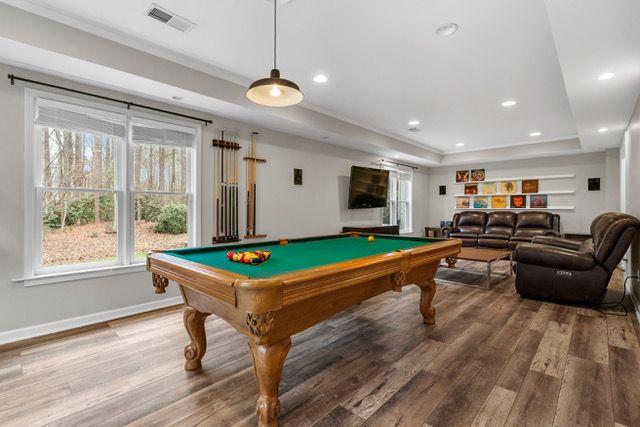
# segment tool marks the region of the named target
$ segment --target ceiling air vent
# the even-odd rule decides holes
[[[182,32],[188,32],[194,28],[196,24],[171,12],[166,9],[161,7],[154,3],[153,2],[147,12],[148,16],[154,19],[170,26]]]
[[[420,129],[417,127],[413,127],[406,129],[411,132],[420,132]]]

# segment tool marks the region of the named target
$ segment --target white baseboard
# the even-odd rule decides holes
[[[183,299],[179,296],[141,304],[80,316],[42,324],[1,332],[0,333],[0,345],[14,342],[50,334],[76,328],[116,319],[171,306],[178,305],[183,303]]]

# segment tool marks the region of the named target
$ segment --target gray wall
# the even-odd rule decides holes
[[[464,193],[464,186],[455,185],[455,171],[461,169],[485,168],[487,179],[500,178],[569,174],[575,174],[575,179],[559,179],[540,181],[540,192],[552,190],[575,190],[575,195],[549,195],[549,205],[564,206],[575,206],[573,211],[557,211],[561,216],[562,232],[588,232],[590,223],[597,214],[607,211],[619,209],[619,172],[618,149],[601,152],[523,160],[470,164],[471,165],[430,168],[428,195],[431,202],[428,207],[428,216],[430,224],[437,227],[442,219],[451,219],[455,211],[455,193]],[[601,177],[601,190],[596,192],[587,192],[587,178]],[[440,196],[438,192],[439,185],[447,185],[447,196]]]
[[[621,162],[624,163],[623,189],[624,193],[623,198],[624,202],[623,211],[640,218],[640,105],[640,98],[639,98],[629,124],[623,143],[621,151]],[[627,257],[626,275],[640,275],[640,237],[637,237],[632,245],[631,249]],[[640,285],[638,280],[631,280],[631,292],[637,305],[640,304]],[[638,313],[640,317],[640,307],[637,307]]]
[[[245,143],[252,131],[260,132],[258,153],[269,161],[258,169],[260,190],[258,196],[260,231],[267,233],[271,239],[282,236],[295,237],[337,232],[342,225],[378,224],[380,220],[380,209],[346,210],[346,195],[351,164],[369,166],[378,158],[365,153],[267,130],[217,117],[212,117],[214,124],[203,128],[203,141],[201,161],[202,179],[202,243],[210,242],[213,231],[213,153],[209,143],[221,128],[238,130],[241,143]],[[23,190],[25,129],[23,85],[10,86],[7,80],[0,84],[0,176],[0,198],[3,202],[0,219],[0,332],[146,303],[162,298],[178,296],[176,288],[172,286],[166,296],[154,295],[149,274],[145,272],[124,274],[101,278],[27,287],[11,280],[23,276],[23,242],[24,236]],[[0,77],[12,72],[30,78],[136,101],[135,97],[120,94],[5,65],[0,63]],[[425,168],[414,174],[414,229],[418,234],[426,224],[427,196],[423,189],[427,187],[428,179]],[[304,169],[304,184],[301,188],[292,186],[292,171],[294,167]],[[137,98],[139,102],[175,110],[175,106],[166,106]],[[185,114],[206,115],[198,112],[183,110]],[[245,177],[242,169],[239,176]]]

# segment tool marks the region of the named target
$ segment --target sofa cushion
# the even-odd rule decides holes
[[[507,249],[509,246],[509,240],[507,239],[489,238],[479,237],[477,245],[480,247],[492,248],[503,249]]]
[[[532,212],[521,212],[517,214],[517,220],[516,227],[517,229],[524,228],[536,228],[553,230],[553,215],[548,212],[530,211]]]
[[[507,237],[507,238],[512,235],[513,235],[513,228],[511,227],[499,226],[487,226],[484,231],[485,231],[485,234],[494,234],[498,235],[499,234]]]
[[[532,240],[536,236],[556,235],[552,231],[547,229],[529,228],[523,228],[515,230],[514,236],[525,240]]]
[[[509,240],[510,236],[506,234],[494,233],[483,233],[478,236],[479,238],[490,239]]]
[[[507,211],[495,211],[487,214],[486,227],[500,227],[509,228],[513,229],[516,225],[517,217],[516,213]]]
[[[453,232],[449,235],[453,238],[468,238],[477,239],[478,237],[478,233],[466,232]]]
[[[486,222],[486,213],[482,212],[464,211],[459,213],[457,217],[457,221],[458,222],[454,221],[454,227],[460,228],[473,226],[474,227],[481,227],[483,230]]]
[[[552,246],[543,245],[531,243],[521,243],[516,247],[514,256],[515,262],[548,267],[556,269],[577,270],[581,271],[590,269],[595,266],[595,259],[591,254],[578,252],[568,249]]]

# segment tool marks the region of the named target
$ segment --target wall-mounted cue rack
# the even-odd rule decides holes
[[[246,173],[247,195],[246,205],[247,213],[247,225],[245,238],[262,238],[268,236],[265,234],[257,234],[257,217],[256,210],[257,180],[257,172],[256,167],[258,163],[266,163],[266,159],[257,157],[256,146],[258,132],[252,132],[250,144],[247,155],[242,159],[247,162]]]
[[[214,149],[214,178],[215,190],[216,234],[212,240],[212,244],[220,243],[235,242],[240,240],[239,235],[238,213],[239,201],[238,174],[238,152],[242,146],[236,141],[231,141],[225,140],[224,131],[221,131],[221,138],[212,140],[212,145]]]

